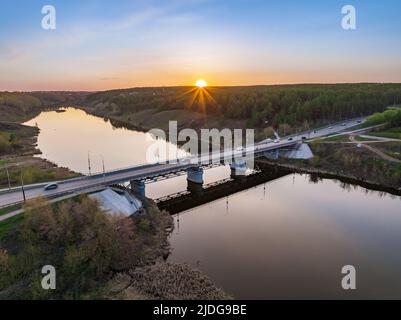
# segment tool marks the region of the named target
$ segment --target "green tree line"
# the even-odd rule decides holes
[[[100,104],[107,104],[114,112],[116,107],[121,115],[137,112],[146,109],[154,109],[158,111],[184,109],[216,115],[220,115],[230,119],[246,119],[252,127],[263,127],[267,121],[272,125],[286,124],[293,127],[318,125],[382,111],[389,106],[401,103],[401,84],[334,84],[332,85],[294,85],[239,87],[212,87],[201,90],[188,87],[141,88],[100,92],[88,95],[83,103],[93,106]]]
[[[401,126],[401,109],[390,109],[380,113],[376,113],[366,119],[365,126],[372,126],[386,123],[389,128],[393,127],[397,127]]]

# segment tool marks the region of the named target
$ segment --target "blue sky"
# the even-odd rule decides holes
[[[192,84],[199,78],[205,78],[211,85],[240,85],[318,82],[401,82],[401,2],[397,0],[374,1],[300,0],[137,0],[112,1],[106,0],[62,0],[52,1],[22,0],[18,1],[0,0],[0,90],[93,90],[141,86],[180,85]],[[357,12],[357,31],[346,31],[341,28],[341,7],[347,4],[355,5]],[[57,30],[47,32],[41,28],[42,6],[47,4],[54,5],[57,11]]]

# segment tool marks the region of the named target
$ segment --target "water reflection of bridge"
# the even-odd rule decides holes
[[[155,201],[160,209],[166,210],[172,214],[176,214],[226,197],[234,194],[254,187],[277,179],[287,175],[291,173],[291,171],[274,167],[261,163],[257,163],[254,171],[248,175],[240,177],[232,177],[205,185],[193,184],[189,184],[187,190],[179,192],[156,199]]]

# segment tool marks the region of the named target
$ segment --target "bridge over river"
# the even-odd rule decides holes
[[[168,163],[146,164],[102,173],[90,176],[85,176],[77,178],[60,181],[57,189],[46,191],[44,189],[45,184],[40,184],[26,185],[24,188],[20,187],[9,190],[0,190],[0,208],[21,204],[26,200],[34,199],[39,197],[52,198],[62,197],[71,194],[78,194],[87,193],[106,186],[130,182],[132,186],[143,190],[145,183],[150,183],[156,181],[161,178],[167,178],[186,173],[188,176],[188,180],[194,183],[203,183],[202,175],[203,169],[218,164],[223,164],[226,159],[239,159],[245,157],[260,157],[279,149],[290,148],[300,144],[307,140],[313,139],[345,131],[360,124],[365,118],[358,118],[315,130],[308,131],[303,133],[283,138],[279,141],[275,141],[267,140],[240,150],[230,150],[214,153],[204,154],[177,159]]]

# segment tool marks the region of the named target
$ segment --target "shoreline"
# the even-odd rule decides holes
[[[337,180],[346,183],[359,186],[369,190],[381,192],[388,193],[395,196],[401,196],[401,187],[397,189],[391,186],[386,186],[373,181],[369,180],[362,179],[348,174],[343,174],[329,170],[313,168],[307,168],[285,163],[277,162],[265,159],[263,160],[257,160],[261,162],[272,166],[290,170],[296,173],[313,175],[317,175],[323,179]]]

